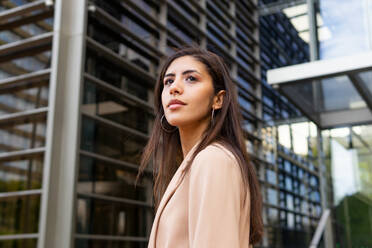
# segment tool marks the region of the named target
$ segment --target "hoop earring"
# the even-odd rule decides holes
[[[176,127],[173,129],[166,129],[163,125],[163,120],[165,116],[163,113],[163,117],[162,115],[160,122],[162,128],[165,132],[170,133],[175,132],[173,131],[177,130],[177,127]]]
[[[215,109],[213,107],[212,109],[211,122],[211,126],[215,125],[214,124],[214,113]]]

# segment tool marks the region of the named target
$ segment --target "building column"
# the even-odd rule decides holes
[[[317,143],[318,169],[319,177],[320,191],[321,199],[322,213],[325,209],[330,208],[328,200],[327,191],[327,176],[326,178],[327,173],[324,160],[323,145],[321,133],[321,131],[319,127],[317,127]],[[332,211],[331,209],[331,213],[326,223],[324,234],[324,247],[329,248],[333,248],[334,246],[333,238],[332,217]]]
[[[46,148],[44,162],[42,197],[40,216],[38,248],[68,248],[74,246],[75,219],[74,215],[76,194],[75,189],[77,173],[78,173],[80,126],[80,110],[82,91],[82,73],[84,66],[84,58],[87,15],[87,0],[57,0],[54,4],[55,9],[51,72],[49,94],[49,107],[47,121]]]

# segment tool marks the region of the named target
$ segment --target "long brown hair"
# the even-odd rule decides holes
[[[221,89],[226,91],[221,109],[215,111],[214,121],[205,132],[184,170],[183,175],[187,173],[196,155],[210,144],[214,142],[221,143],[234,154],[239,164],[245,188],[245,194],[249,188],[251,202],[250,226],[251,228],[250,243],[255,244],[261,240],[263,231],[262,214],[262,199],[254,167],[250,160],[246,151],[244,132],[241,127],[241,116],[237,99],[237,91],[230,77],[227,66],[219,56],[209,51],[194,47],[186,47],[179,50],[167,58],[161,70],[155,86],[154,98],[155,106],[155,119],[152,133],[143,153],[138,175],[142,174],[150,161],[152,162],[154,179],[154,190],[155,206],[157,207],[170,181],[182,160],[182,151],[179,134],[178,130],[170,133],[163,130],[160,123],[164,112],[161,100],[161,96],[163,88],[163,81],[166,71],[172,62],[176,59],[185,56],[191,56],[205,65],[212,79],[215,93],[216,95]]]

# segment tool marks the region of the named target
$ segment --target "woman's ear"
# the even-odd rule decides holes
[[[218,109],[222,108],[224,97],[226,93],[226,91],[225,90],[221,90],[213,97],[213,101],[212,108],[216,110],[217,109]]]

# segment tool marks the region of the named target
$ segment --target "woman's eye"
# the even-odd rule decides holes
[[[191,81],[196,81],[196,78],[192,76],[190,76],[186,78],[186,80]]]
[[[172,79],[168,79],[164,81],[164,85],[167,85],[173,82],[173,80]]]

